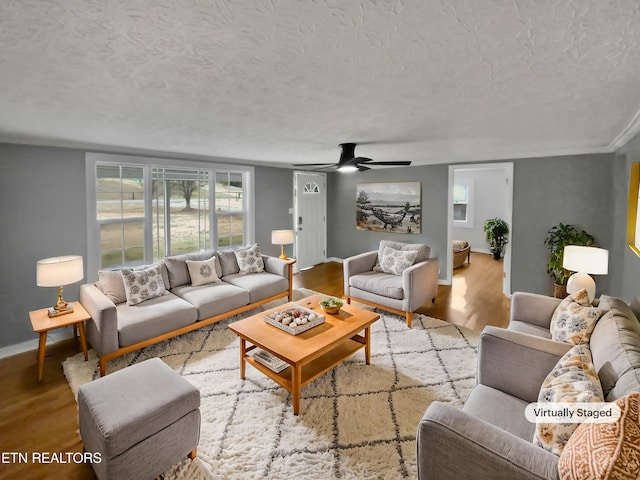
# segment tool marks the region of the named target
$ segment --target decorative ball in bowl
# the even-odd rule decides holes
[[[320,304],[323,311],[328,314],[333,315],[337,314],[344,303],[340,300],[333,298],[328,298],[321,301]]]

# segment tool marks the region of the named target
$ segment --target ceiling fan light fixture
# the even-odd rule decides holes
[[[344,164],[346,165],[342,165],[337,168],[340,172],[351,172],[359,170],[357,169],[359,168],[355,165],[349,164]]]

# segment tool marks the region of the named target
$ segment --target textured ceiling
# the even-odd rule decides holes
[[[411,160],[418,164],[611,151],[640,130],[640,2],[636,0],[416,0],[398,1],[368,0],[0,0],[0,141],[54,145],[130,148],[287,164],[338,161],[338,142],[362,142],[355,152],[379,160]]]

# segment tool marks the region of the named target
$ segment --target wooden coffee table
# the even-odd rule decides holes
[[[245,368],[248,363],[291,393],[294,415],[299,413],[301,387],[311,382],[342,362],[360,349],[364,347],[366,364],[370,364],[370,325],[380,318],[377,313],[362,309],[353,305],[344,305],[337,315],[324,314],[318,303],[325,297],[319,295],[315,295],[295,302],[280,306],[231,324],[228,327],[240,337],[240,378],[245,379]],[[295,306],[302,306],[324,315],[326,322],[297,335],[292,335],[266,323],[263,315]],[[278,373],[261,364],[247,354],[256,348],[260,348],[269,352],[289,364],[288,368]]]

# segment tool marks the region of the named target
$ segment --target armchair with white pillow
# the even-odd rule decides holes
[[[348,304],[352,300],[381,308],[390,312],[405,316],[409,328],[411,327],[412,313],[429,301],[435,302],[438,287],[439,263],[438,258],[430,258],[430,247],[423,244],[411,244],[382,240],[378,250],[364,253],[345,259],[343,264],[344,276],[344,293]]]

